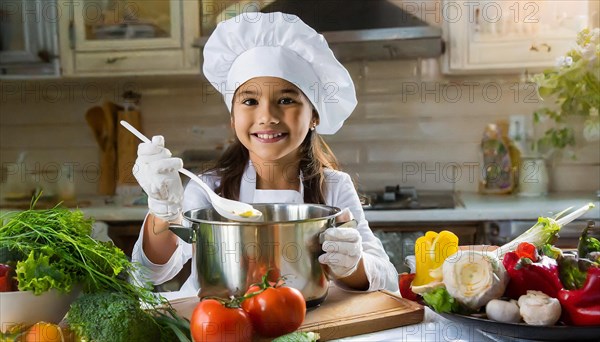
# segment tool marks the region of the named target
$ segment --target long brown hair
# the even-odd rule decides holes
[[[307,135],[299,148],[300,161],[299,168],[303,175],[302,180],[304,188],[304,203],[325,204],[325,176],[324,171],[326,167],[335,170],[339,170],[339,163],[330,148],[319,134],[312,130],[309,130]],[[230,145],[216,163],[216,165],[206,172],[217,174],[222,181],[215,191],[225,198],[239,200],[240,186],[244,171],[249,159],[249,153],[246,148],[236,137],[234,142]]]

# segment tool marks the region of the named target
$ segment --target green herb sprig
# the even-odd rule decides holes
[[[99,324],[98,331],[126,332],[137,326],[135,322],[141,320],[103,320],[99,322],[95,318],[98,312],[109,313],[117,306],[121,311],[131,311],[126,305],[137,308],[137,315],[150,324],[144,324],[150,333],[160,329],[160,336],[170,336],[172,340],[189,341],[189,322],[178,316],[167,300],[151,292],[148,286],[140,282],[136,276],[141,266],[131,262],[123,252],[111,242],[98,241],[91,237],[94,220],[86,217],[79,209],[71,210],[58,205],[54,208],[42,210],[34,209],[40,195],[33,198],[30,209],[19,212],[10,212],[0,216],[0,263],[15,263],[19,291],[32,291],[37,295],[52,289],[65,293],[71,292],[75,286],[81,286],[84,293],[75,303],[97,300],[107,305],[92,307],[90,312],[72,313],[71,321],[76,321],[78,327],[86,327],[93,322]],[[96,334],[96,330],[84,329],[80,331],[87,337],[101,341],[103,335]],[[120,303],[115,303],[115,298],[121,298]]]
[[[141,295],[137,286],[119,279],[119,275],[133,272],[135,268],[122,251],[110,242],[100,242],[91,237],[93,219],[85,218],[80,210],[71,210],[57,206],[51,209],[41,210],[31,209],[20,212],[11,212],[3,215],[0,219],[4,223],[0,229],[0,250],[8,251],[11,256],[21,256],[17,263],[17,277],[20,291],[32,290],[36,295],[53,288],[62,292],[70,292],[73,286],[81,284],[85,292],[95,292],[103,290],[125,292],[134,295]]]

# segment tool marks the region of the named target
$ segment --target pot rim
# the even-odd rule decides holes
[[[331,215],[315,218],[311,218],[298,220],[278,221],[263,221],[249,222],[227,221],[216,221],[194,218],[190,217],[192,212],[196,212],[208,209],[214,209],[211,205],[199,208],[187,210],[183,214],[183,218],[188,221],[195,223],[201,223],[215,225],[240,226],[246,226],[250,225],[255,226],[263,226],[277,224],[281,224],[318,221],[326,219],[333,219],[340,215],[342,212],[341,208],[321,204],[303,203],[252,203],[252,205],[274,205],[301,205],[331,209],[335,212]]]

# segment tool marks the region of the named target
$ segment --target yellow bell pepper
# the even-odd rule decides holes
[[[453,233],[445,230],[438,233],[429,230],[424,236],[417,239],[415,243],[416,274],[411,286],[421,286],[429,284],[433,282],[441,282],[442,276],[441,267],[446,258],[458,251],[458,237]]]

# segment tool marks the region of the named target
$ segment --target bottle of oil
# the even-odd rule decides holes
[[[522,156],[522,152],[516,141],[509,137],[509,124],[507,120],[498,120],[496,123],[501,133],[503,142],[507,145],[511,162],[512,168],[513,185],[512,192],[518,192],[518,173],[520,169],[521,165]]]
[[[487,194],[506,194],[511,193],[514,187],[514,173],[508,145],[504,140],[500,129],[497,124],[488,124],[485,128],[481,143],[481,166],[482,172],[479,187],[480,192]]]

